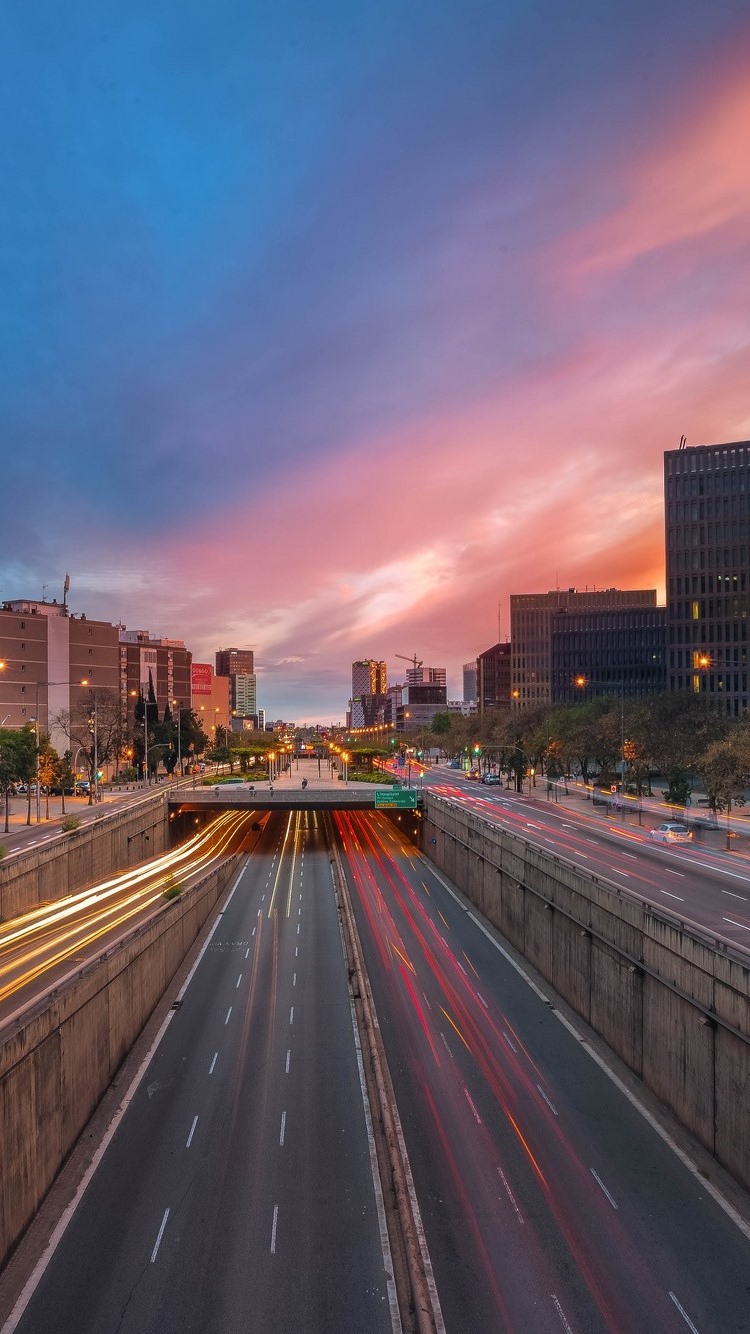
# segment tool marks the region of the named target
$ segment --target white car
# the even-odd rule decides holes
[[[651,839],[665,843],[684,843],[691,842],[693,838],[693,832],[684,823],[666,822],[650,831]]]

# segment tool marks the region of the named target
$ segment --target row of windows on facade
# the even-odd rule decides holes
[[[706,546],[711,547],[728,542],[746,540],[748,536],[748,520],[743,518],[724,521],[701,523],[694,525],[678,525],[674,530],[671,546],[673,550]]]
[[[712,648],[709,664],[705,664],[705,655],[690,649],[675,649],[669,651],[669,665],[671,670],[676,669],[688,668],[699,669],[705,672],[714,667],[720,667],[725,663],[728,668],[731,664],[735,667],[747,664],[747,648],[718,645]]]
[[[693,575],[672,577],[669,581],[669,596],[670,600],[675,596],[694,594],[734,593],[747,591],[745,574],[718,573],[714,574]]]
[[[679,674],[674,678],[677,684],[677,689],[692,689],[696,693],[729,693],[734,695],[747,694],[747,672],[726,674],[696,674],[683,676]],[[745,700],[742,707],[746,707]]]
[[[720,496],[682,500],[669,503],[666,508],[666,518],[670,533],[676,533],[678,526],[705,521],[721,521],[746,517],[750,511],[750,496],[747,491],[739,495]]]
[[[726,621],[735,619],[740,620],[747,618],[747,610],[739,595],[722,598],[704,598],[670,603],[669,618],[671,622],[704,620],[708,618]]]
[[[709,624],[704,622],[701,626],[698,622],[689,623],[683,627],[683,624],[669,625],[669,644],[676,644],[688,643],[699,644],[726,642],[745,642],[747,638],[747,621]]]
[[[725,448],[711,449],[692,449],[684,451],[670,451],[665,454],[667,481],[672,482],[697,477],[707,472],[709,480],[738,473],[740,477],[744,476],[743,470],[747,468],[748,454],[744,445],[738,445]]]
[[[672,552],[670,559],[670,567],[676,571],[718,570],[729,571],[746,565],[747,548],[703,548],[696,547],[689,549],[683,549]]]

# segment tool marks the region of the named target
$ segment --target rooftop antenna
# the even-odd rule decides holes
[[[682,450],[686,448],[687,444],[687,437],[683,434],[680,438],[679,449]]]
[[[70,586],[70,575],[66,572],[63,589],[63,607],[67,610],[67,599]]]
[[[42,584],[42,603],[46,602],[46,590],[48,586],[47,582]]]

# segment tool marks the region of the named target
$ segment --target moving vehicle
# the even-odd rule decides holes
[[[666,822],[651,830],[650,835],[652,839],[665,843],[682,843],[691,842],[693,838],[693,832],[684,823]]]
[[[492,785],[501,785],[502,781],[501,777],[496,774],[488,773],[483,776],[481,780],[483,784]]]

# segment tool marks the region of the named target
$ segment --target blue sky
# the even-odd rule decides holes
[[[661,455],[685,432],[691,442],[748,438],[750,22],[746,3],[617,3],[215,4],[56,5],[32,2],[0,13],[0,442],[0,597],[54,595],[69,570],[73,609],[184,639],[200,660],[227,644],[254,645],[261,670],[260,701],[274,717],[343,718],[353,657],[385,657],[398,678],[396,651],[448,666],[452,693],[460,693],[460,664],[495,641],[509,593],[580,584],[663,585]]]

